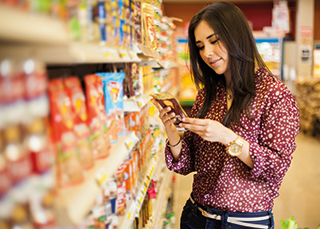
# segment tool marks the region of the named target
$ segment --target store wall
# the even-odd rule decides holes
[[[272,15],[273,1],[253,2],[240,2],[238,1],[233,3],[238,6],[242,11],[246,17],[252,24],[253,30],[262,30],[266,26],[271,26],[272,20]],[[186,27],[186,24],[191,20],[192,16],[208,5],[210,3],[173,3],[165,2],[163,5],[163,9],[164,15],[171,17],[176,17],[181,18],[184,22],[174,22],[179,27]],[[290,14],[290,20],[291,32],[287,35],[293,38],[295,37],[296,15],[296,0],[289,0],[288,3]]]
[[[252,22],[254,30],[261,30],[265,26],[271,26],[272,14],[273,2],[265,2],[249,3],[235,3],[242,11],[244,13],[248,20]],[[208,5],[208,3],[164,3],[164,15],[169,16],[181,18],[183,21],[182,23],[178,22],[175,24],[179,27],[184,27],[186,22],[187,24],[191,20],[192,16],[196,14],[200,10]],[[263,15],[263,17],[260,16]]]
[[[320,1],[318,0],[299,0],[297,8],[298,9],[297,16],[297,26],[296,37],[297,47],[296,51],[297,55],[297,70],[296,70],[298,78],[309,78],[313,76],[312,60],[314,32],[317,29],[314,27],[315,3]]]
[[[296,68],[297,64],[297,56],[296,52],[297,46],[295,41],[288,41],[284,42],[284,53],[283,64],[288,66],[289,68],[294,67],[292,68]]]

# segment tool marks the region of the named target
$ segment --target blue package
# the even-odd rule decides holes
[[[98,73],[96,74],[100,76],[103,83],[103,87],[105,99],[105,106],[107,117],[108,122],[110,122],[116,119],[117,125],[118,136],[122,136],[125,135],[124,111],[123,96],[123,81],[125,77],[125,73],[121,72],[118,73]]]

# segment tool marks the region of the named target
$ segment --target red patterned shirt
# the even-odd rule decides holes
[[[199,136],[188,131],[185,132],[183,137],[181,155],[178,162],[175,162],[168,145],[165,150],[167,167],[171,170],[184,175],[195,172],[193,184],[193,194],[196,201],[201,204],[210,206],[220,210],[232,212],[245,212],[268,211],[273,207],[273,200],[279,195],[278,191],[285,175],[291,163],[293,153],[296,147],[295,138],[299,131],[299,113],[295,100],[288,89],[281,80],[269,75],[267,71],[261,69],[256,72],[256,94],[252,101],[249,116],[244,111],[241,115],[241,122],[243,126],[235,125],[231,129],[250,143],[249,152],[254,165],[252,169],[245,165],[241,160],[226,153],[226,149],[224,145],[218,142],[210,142],[203,139]],[[226,88],[221,80],[217,86],[216,97],[205,118],[221,122],[227,110]],[[190,117],[194,117],[204,102],[204,91],[200,90],[190,113]]]

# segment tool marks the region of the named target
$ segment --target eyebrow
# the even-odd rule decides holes
[[[213,36],[217,34],[214,33],[212,34],[207,37],[205,38],[208,39],[209,39]],[[202,41],[196,41],[196,44],[200,43]]]

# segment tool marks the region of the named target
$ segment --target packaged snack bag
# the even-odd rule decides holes
[[[103,158],[108,156],[110,152],[110,138],[106,137],[105,133],[106,129],[106,116],[102,114],[101,107],[103,106],[102,102],[103,103],[100,90],[98,86],[101,82],[99,76],[92,74],[94,75],[86,75],[84,79],[86,88],[86,99],[88,115],[88,124],[91,130],[91,144],[95,159],[96,158]]]
[[[26,134],[25,139],[25,143],[28,151],[29,151],[32,162],[32,171],[37,174],[41,174],[48,170],[52,165],[54,161],[54,154],[50,142],[48,138],[47,124],[47,120],[44,118],[38,118],[29,123],[24,129]]]
[[[187,117],[187,115],[186,113],[175,98],[169,93],[167,92],[163,92],[158,94],[159,93],[151,94],[151,96],[164,108],[168,106],[170,106],[171,107],[173,112],[176,114],[175,118],[177,119],[175,123],[174,123],[177,129],[177,130],[182,131],[186,129],[177,126],[181,123],[182,118]]]
[[[79,40],[81,37],[81,28],[79,20],[78,13],[79,1],[74,0],[71,0],[67,1],[67,12],[69,28],[70,34],[72,39],[77,40]]]
[[[142,44],[142,40],[141,17],[141,3],[142,2],[133,0],[131,3],[131,7],[132,11],[131,15],[131,19],[134,25],[134,26],[132,30],[132,35],[134,39],[137,43]]]
[[[139,73],[139,64],[137,63],[130,63],[129,66],[129,70],[130,84],[132,88],[130,88],[130,95],[133,96],[138,96],[143,94],[143,80],[140,74]]]
[[[143,32],[142,38],[143,44],[154,50],[158,47],[158,44],[156,34],[156,29],[154,21],[154,12],[152,7],[150,4],[143,2],[142,5],[142,15],[141,13],[142,21],[142,34]]]
[[[49,81],[49,98],[51,110],[51,119],[53,136],[53,140],[56,146],[57,150],[57,169],[58,183],[60,187],[63,187],[79,183],[83,181],[83,173],[77,149],[76,138],[74,131],[74,117],[73,113],[70,99],[65,90],[62,79],[56,79]]]
[[[52,229],[56,228],[55,216],[54,211],[54,191],[50,189],[46,190],[39,190],[35,189],[32,193],[30,197],[30,215],[32,220],[33,226],[34,229]]]
[[[105,146],[104,148],[108,150],[108,153],[110,151],[111,147],[111,141],[110,132],[113,130],[108,127],[108,123],[106,111],[106,105],[104,93],[104,86],[102,81],[100,77],[96,75],[96,80],[95,85],[97,89],[98,93],[98,97],[97,101],[99,110],[99,116],[102,126],[103,133],[103,137],[105,142]]]
[[[2,131],[0,129],[0,200],[4,194],[5,195],[10,188],[11,186],[11,181],[9,176],[8,167],[8,162],[4,154],[4,140],[2,135]]]
[[[3,158],[2,162],[6,162],[7,174],[10,178],[11,182],[15,184],[27,178],[32,172],[31,160],[29,152],[23,143],[24,135],[21,123],[27,120],[26,103],[24,97],[25,91],[23,75],[17,71],[17,62],[8,59],[0,61],[0,104],[1,108],[0,115],[0,129],[2,130],[3,144],[2,152]]]
[[[58,179],[58,183],[60,187],[64,187],[77,184],[82,182],[84,178],[83,173],[82,166],[80,162],[80,159],[78,155],[76,138],[74,133],[69,132],[62,135],[61,141],[61,145],[58,149],[58,162],[57,171]]]
[[[117,132],[118,136],[121,136],[125,134],[124,116],[123,101],[123,82],[125,75],[125,73],[120,72],[122,73],[98,73],[96,74],[100,75],[104,84],[104,91],[106,106],[106,110],[108,122],[112,122],[115,118],[117,128]]]
[[[150,127],[149,116],[149,104],[146,104],[146,105],[142,107],[140,112],[139,115],[138,133],[138,136],[136,136],[140,139],[142,139],[144,138],[146,133]]]
[[[22,138],[23,140],[22,130],[20,125],[12,125],[5,128],[3,133],[5,143],[3,151],[8,167],[8,172],[11,182],[15,184],[25,179],[31,175],[32,171],[32,166],[29,151],[28,152],[23,144]]]
[[[84,169],[91,169],[94,165],[94,156],[91,147],[90,137],[91,133],[88,124],[88,116],[86,106],[86,100],[78,77],[68,77],[64,80],[64,84],[66,88],[67,93],[71,101],[73,113],[74,113],[74,131],[77,139],[77,143],[80,161]]]
[[[31,59],[24,61],[21,65],[21,73],[24,79],[24,86],[25,90],[24,97],[25,100],[27,113],[25,117],[26,121],[24,122],[23,129],[25,134],[24,141],[26,148],[29,152],[32,160],[32,169],[33,173],[41,174],[50,168],[53,163],[53,153],[48,136],[49,135],[47,130],[48,122],[49,105],[47,92],[48,82],[44,63]]]
[[[139,117],[139,113],[137,112],[132,112],[125,114],[125,119],[124,117],[125,122],[125,126],[128,131],[134,131],[136,136],[138,136],[138,127]]]
[[[54,79],[49,81],[49,99],[51,114],[51,119],[54,143],[57,144],[61,141],[62,135],[66,132],[73,132],[74,122],[73,115],[70,98],[68,96],[66,92],[63,84],[63,80],[59,78],[60,79]]]
[[[132,163],[132,159],[129,159],[125,161],[124,168],[124,180],[126,184],[126,197],[127,201],[132,199],[133,197],[133,172]]]

